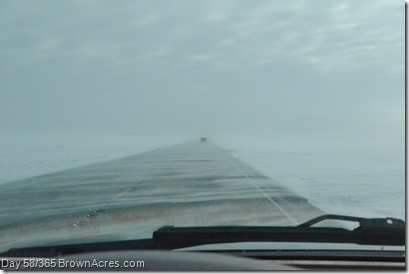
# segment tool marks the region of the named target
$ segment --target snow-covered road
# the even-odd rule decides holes
[[[211,143],[201,143],[197,141],[158,149],[119,159],[60,171],[0,185],[0,199],[2,203],[0,210],[0,230],[7,240],[20,239],[28,233],[29,237],[45,231],[49,233],[77,233],[91,228],[93,234],[99,234],[108,227],[129,225],[133,225],[135,230],[145,230],[152,231],[164,225],[186,226],[215,225],[295,225],[322,214],[321,210],[312,205],[303,197],[267,177],[234,157],[227,151]]]

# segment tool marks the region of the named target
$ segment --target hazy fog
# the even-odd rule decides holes
[[[3,133],[23,135],[29,139],[28,132],[95,132],[99,134],[175,136],[180,135],[194,138],[204,135],[215,138],[230,136],[257,136],[333,142],[352,140],[394,144],[404,149],[404,1],[280,1],[262,0],[230,1],[223,0],[205,1],[176,0],[122,1],[21,1],[1,0],[0,6],[0,129]]]
[[[271,0],[132,0],[75,0],[0,0],[0,185],[16,180],[83,165],[115,159],[159,147],[207,137],[256,169],[301,195],[326,212],[347,215],[405,217],[405,28],[404,0],[303,1]]]

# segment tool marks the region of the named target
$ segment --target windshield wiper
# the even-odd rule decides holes
[[[311,242],[334,243],[353,243],[363,245],[382,245],[401,246],[405,245],[405,222],[399,219],[391,218],[373,218],[373,219],[339,215],[323,215],[296,226],[273,226],[226,226],[204,227],[180,227],[166,226],[159,229],[153,233],[153,240],[157,246],[172,248],[178,248],[209,244],[215,244],[239,242]],[[311,227],[315,224],[325,220],[338,220],[359,222],[359,226],[351,231],[343,228],[327,227]]]
[[[165,226],[153,232],[153,238],[145,239],[69,244],[35,247],[15,248],[0,254],[0,257],[31,257],[40,256],[44,257],[91,252],[134,250],[170,250],[179,248],[210,244],[216,244],[240,242],[305,242],[340,243],[353,243],[365,245],[380,245],[405,246],[405,222],[399,219],[391,218],[372,219],[338,215],[323,215],[296,226],[225,226],[203,227],[181,227]],[[359,226],[353,230],[331,227],[313,227],[313,225],[324,220],[335,220],[359,222]]]

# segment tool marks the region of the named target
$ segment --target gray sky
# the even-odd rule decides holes
[[[364,0],[336,1],[209,0],[89,1],[23,1],[1,0],[0,6],[0,130],[83,130],[146,134],[154,133],[169,134],[180,132],[194,135],[241,134],[275,134],[339,136],[363,136],[388,141],[404,141],[404,1],[368,1]]]

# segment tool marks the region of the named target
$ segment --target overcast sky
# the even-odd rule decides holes
[[[2,131],[43,130],[93,131],[144,134],[169,134],[180,132],[193,135],[244,134],[286,134],[297,135],[320,134],[328,136],[362,136],[384,140],[404,140],[404,0],[366,1],[335,1],[209,0],[83,1],[23,1],[1,0],[0,5],[0,126]]]

